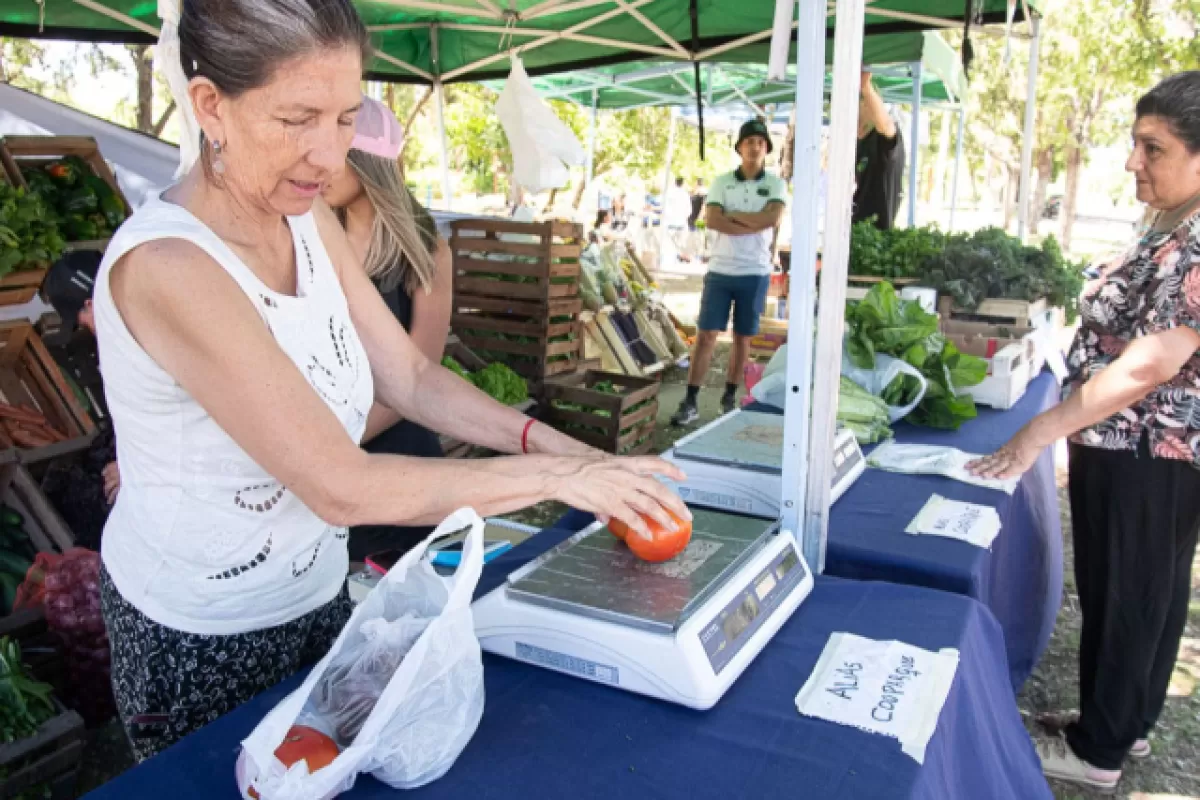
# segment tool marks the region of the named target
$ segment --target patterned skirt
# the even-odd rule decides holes
[[[156,623],[137,610],[118,591],[104,568],[100,575],[102,609],[111,646],[111,673],[117,708],[136,759],[143,761],[325,656],[354,610],[345,588],[334,600],[295,620],[276,627],[234,635],[202,635],[186,633]]]

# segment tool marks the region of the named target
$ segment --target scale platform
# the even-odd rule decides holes
[[[686,550],[673,560],[654,565],[639,560],[600,523],[596,523],[509,576],[507,583],[479,599],[473,606],[476,631],[484,650],[570,674],[699,709],[711,708],[811,591],[813,580],[791,533],[780,532],[777,521],[694,507],[693,536]]]
[[[675,487],[687,503],[774,518],[781,512],[784,417],[777,414],[736,410],[679,440],[663,457],[680,467],[688,476],[686,483]],[[839,428],[834,443],[831,503],[837,501],[866,468],[866,461],[852,433]]]

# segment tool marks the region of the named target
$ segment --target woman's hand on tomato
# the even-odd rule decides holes
[[[690,523],[691,513],[676,493],[653,476],[660,475],[680,483],[687,478],[677,467],[657,457],[599,457],[561,459],[561,467],[553,471],[552,497],[574,508],[595,514],[601,522],[619,521],[637,536],[647,539],[653,538],[647,519],[669,530],[678,527],[672,516]]]

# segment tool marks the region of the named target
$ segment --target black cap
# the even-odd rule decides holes
[[[738,138],[734,148],[736,152],[744,140],[753,136],[760,136],[766,141],[768,154],[773,153],[773,145],[768,128],[765,122],[757,118],[748,121],[741,126]]]
[[[93,250],[81,250],[64,254],[49,270],[42,287],[42,293],[62,320],[62,330],[68,334],[74,331],[78,321],[78,316],[86,301],[92,297],[95,280],[103,254]]]

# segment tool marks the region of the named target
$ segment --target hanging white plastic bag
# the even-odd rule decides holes
[[[252,787],[261,800],[321,800],[351,789],[359,773],[369,773],[395,789],[412,789],[438,779],[448,771],[477,729],[484,706],[483,668],[470,605],[483,565],[484,521],[472,510],[464,507],[449,517],[420,545],[404,555],[356,609],[331,649],[298,689],[274,708],[245,740],[237,765],[237,781],[244,798]],[[273,753],[295,723],[313,727],[337,740],[343,750],[331,764],[311,774],[302,760],[287,770]],[[432,541],[468,527],[460,565],[451,579],[441,578],[423,556]]]
[[[889,422],[895,422],[905,417],[918,406],[927,390],[927,381],[920,371],[903,360],[880,354],[875,354],[875,367],[871,369],[857,368],[844,353],[840,373],[874,395],[880,396],[896,377],[903,375],[913,376],[918,382],[920,388],[914,400],[906,406],[888,406]]]
[[[586,153],[571,129],[561,121],[540,96],[527,75],[520,58],[512,56],[510,74],[496,103],[495,110],[507,137],[513,158],[513,178],[516,184],[534,193],[547,189],[564,187],[569,179],[568,166],[582,166],[586,161]]]

